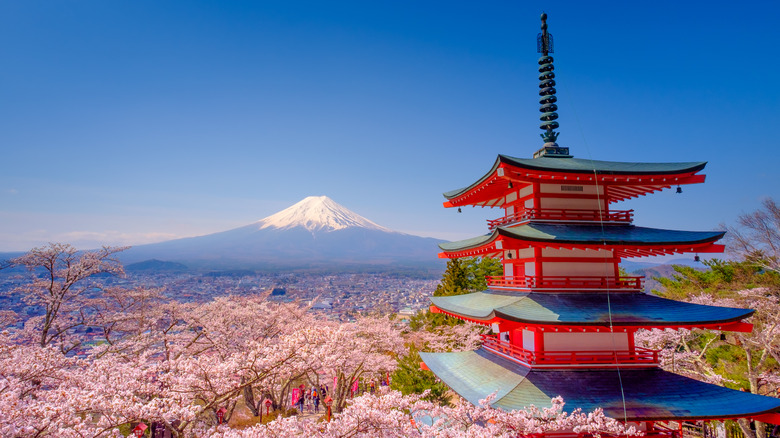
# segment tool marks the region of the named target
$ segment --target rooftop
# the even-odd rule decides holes
[[[512,227],[499,226],[495,228],[492,233],[465,240],[443,243],[438,246],[447,253],[452,253],[485,247],[486,252],[490,249],[517,249],[530,246],[559,246],[568,244],[584,247],[610,245],[616,247],[647,247],[648,255],[691,251],[697,246],[696,250],[700,252],[708,252],[707,245],[721,239],[725,233],[720,231],[684,231],[639,227],[631,225],[611,225],[551,224],[532,222]],[[510,243],[494,244],[496,240],[508,240],[516,241],[514,246]],[[722,252],[722,248],[718,247],[709,252]],[[622,256],[630,257],[634,256],[629,252]],[[545,243],[548,245],[539,245],[534,243]],[[492,244],[492,248],[487,248],[487,244]],[[670,247],[665,250],[664,246]]]
[[[626,193],[609,201],[625,199],[661,189],[673,185],[703,182],[703,175],[693,176],[706,166],[706,162],[688,162],[646,163],[604,161],[574,158],[543,157],[530,159],[513,157],[499,154],[491,169],[482,177],[468,186],[443,193],[444,197],[453,202],[477,188],[498,194],[506,191],[506,186],[495,187],[497,182],[502,181],[506,183],[507,179],[531,181],[537,180],[564,181],[594,184],[594,177],[600,182],[621,183],[628,185],[642,185],[635,193]],[[576,175],[571,179],[564,179],[571,174]]]
[[[637,292],[605,294],[596,292],[588,293],[579,292],[567,293],[524,293],[490,290],[482,292],[452,296],[430,298],[433,304],[440,310],[469,318],[487,321],[497,318],[520,323],[546,325],[607,326],[611,323],[616,326],[655,327],[705,326],[737,322],[752,315],[753,309],[720,307],[681,302]]]
[[[569,412],[579,407],[586,413],[602,407],[607,416],[630,421],[721,419],[725,418],[752,417],[780,412],[780,399],[752,394],[701,382],[655,368],[610,370],[533,370],[483,350],[455,353],[421,353],[422,359],[428,368],[457,393],[475,405],[495,391],[496,396],[491,406],[507,410],[518,410],[529,406],[550,407],[552,397],[561,396],[566,404],[564,409]]]

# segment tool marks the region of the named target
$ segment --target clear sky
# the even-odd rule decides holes
[[[762,197],[780,198],[780,3],[776,1],[654,2],[386,1],[41,1],[0,1],[0,251],[26,250],[49,241],[68,242],[85,249],[104,244],[138,244],[220,231],[251,223],[311,195],[323,195],[384,226],[409,233],[455,240],[485,233],[484,219],[501,216],[498,211],[466,208],[462,214],[442,207],[442,192],[468,185],[488,171],[498,153],[527,158],[540,147],[536,38],[543,9],[554,37],[561,131],[558,142],[580,158],[623,161],[708,161],[706,184],[685,187],[681,196],[668,191],[623,204],[636,210],[637,225],[708,231],[758,207]]]

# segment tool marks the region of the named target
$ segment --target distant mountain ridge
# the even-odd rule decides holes
[[[137,246],[121,253],[120,258],[124,263],[135,263],[152,259],[183,264],[196,269],[227,269],[361,271],[405,269],[440,270],[445,265],[437,256],[439,239],[421,237],[393,231],[355,213],[325,196],[308,197],[286,209],[246,226],[207,235]]]

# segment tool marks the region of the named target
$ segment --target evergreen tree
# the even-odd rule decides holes
[[[405,396],[412,393],[419,394],[426,390],[430,390],[429,395],[424,399],[447,405],[449,403],[447,394],[448,388],[443,382],[439,381],[431,371],[422,369],[421,366],[422,361],[419,352],[415,346],[411,345],[407,355],[399,359],[397,367],[392,376],[390,385],[391,389],[400,390]]]
[[[467,270],[467,263],[462,259],[452,259],[447,262],[447,266],[440,283],[434,291],[433,296],[446,296],[459,295],[468,293],[469,277]]]
[[[487,290],[486,276],[498,276],[503,275],[503,269],[500,260],[491,258],[462,258],[449,260],[441,281],[434,291],[433,296],[451,296]],[[429,311],[419,312],[410,319],[410,326],[414,331],[426,327],[430,328],[443,325],[453,325],[462,323],[462,321],[439,314],[434,314]]]
[[[499,276],[503,275],[503,267],[500,260],[487,257],[485,258],[471,258],[466,260],[467,266],[466,268],[468,280],[468,288],[469,292],[480,291],[486,290],[488,286],[487,285],[486,277],[491,276]]]
[[[503,268],[499,260],[490,258],[464,258],[449,260],[441,281],[434,292],[433,296],[452,296],[487,290],[486,276],[503,275]],[[432,372],[420,368],[421,359],[417,348],[412,345],[409,349],[409,354],[398,361],[398,367],[393,376],[391,388],[399,390],[404,394],[415,393],[421,393],[427,389],[431,391],[428,399],[446,403],[448,398],[446,394],[447,388],[443,383],[437,380]],[[410,329],[415,330],[427,330],[431,331],[436,327],[463,324],[463,321],[440,314],[425,311],[419,312],[410,319]]]

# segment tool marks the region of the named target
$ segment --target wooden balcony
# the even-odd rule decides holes
[[[488,226],[491,231],[496,227],[531,220],[545,220],[567,222],[607,222],[630,223],[633,219],[633,210],[618,210],[610,211],[588,210],[564,209],[551,209],[531,208],[494,220],[488,220]]]
[[[529,276],[486,276],[488,286],[498,288],[509,288],[541,290],[618,290],[641,291],[644,286],[644,276],[597,277],[593,276],[545,276],[541,277]]]
[[[627,366],[650,367],[658,365],[658,351],[641,348],[637,348],[633,351],[531,351],[498,339],[498,335],[482,335],[483,348],[512,359],[526,366],[544,368],[585,368],[589,367],[600,368],[615,366]]]

